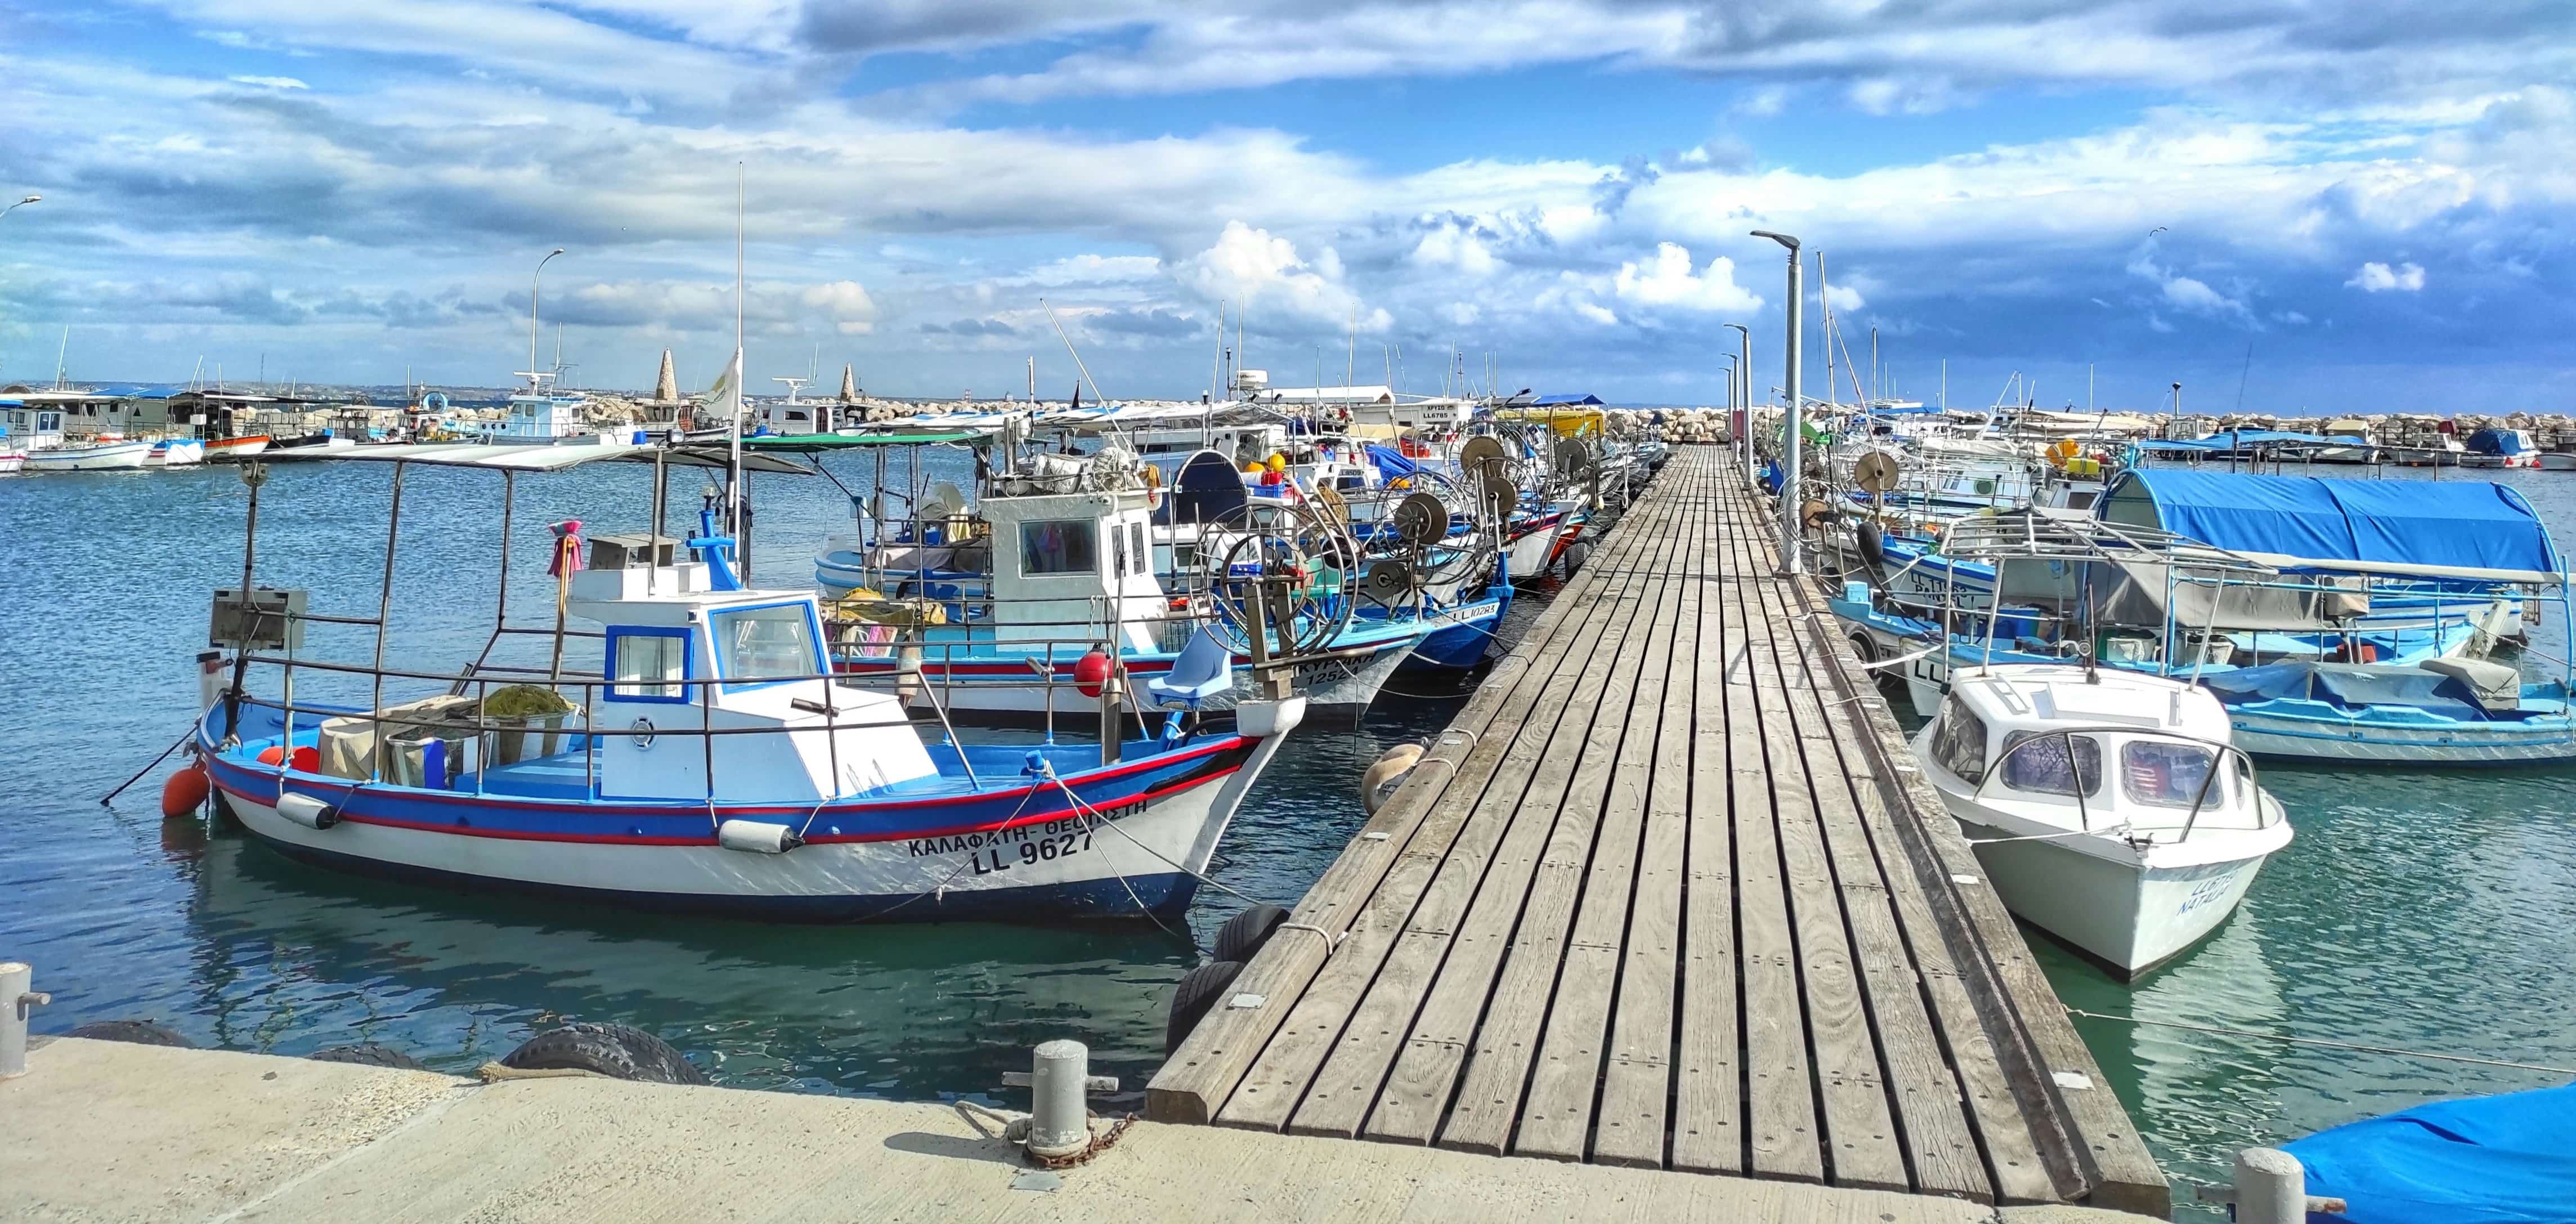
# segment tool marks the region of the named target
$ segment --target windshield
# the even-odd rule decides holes
[[[801,602],[715,612],[711,619],[721,675],[727,680],[729,689],[748,684],[821,675],[823,669],[811,629],[810,606]]]
[[[2006,738],[2002,780],[2007,787],[2026,792],[2072,796],[2078,793],[2076,782],[2080,774],[2082,795],[2090,798],[2099,794],[2101,779],[2101,750],[2099,742],[2090,736],[2017,731]]]
[[[2196,801],[2215,807],[2225,800],[2216,787],[2211,787],[2205,799],[2201,792],[2208,780],[2214,755],[2209,748],[2173,742],[2134,741],[2122,747],[2123,789],[2131,801],[2154,806],[2190,808]]]

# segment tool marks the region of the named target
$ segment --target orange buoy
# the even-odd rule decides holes
[[[1078,691],[1085,697],[1097,698],[1101,693],[1110,674],[1110,662],[1106,653],[1096,645],[1076,662],[1074,673]]]
[[[173,773],[165,782],[161,799],[161,807],[165,818],[177,818],[194,813],[206,800],[211,790],[209,776],[202,764],[192,763]]]
[[[271,746],[261,751],[256,758],[258,763],[266,765],[277,765],[283,763],[285,759],[283,748],[276,746]]]

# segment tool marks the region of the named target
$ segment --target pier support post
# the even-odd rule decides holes
[[[1787,576],[1801,573],[1799,480],[1802,463],[1801,447],[1802,405],[1801,401],[1802,277],[1799,238],[1767,231],[1752,231],[1752,236],[1769,238],[1783,246],[1788,252],[1785,312],[1785,408],[1781,454],[1783,484],[1779,494],[1780,573]]]
[[[29,1021],[34,1008],[51,1002],[49,994],[32,990],[32,968],[28,963],[0,961],[0,1080],[17,1078],[27,1073],[26,1056]]]

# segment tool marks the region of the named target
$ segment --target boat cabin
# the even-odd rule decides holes
[[[2230,722],[2215,696],[2179,681],[2106,669],[2044,664],[1996,666],[1953,671],[1949,693],[1923,737],[1921,756],[1940,790],[1972,792],[1977,803],[2056,826],[2099,831],[2126,826],[2132,839],[2172,842],[2191,829],[2252,828],[2261,824],[2259,789],[2248,757],[2230,748]]]
[[[715,590],[705,563],[584,570],[573,575],[568,612],[603,626],[606,686],[592,712],[600,799],[711,799],[716,802],[811,803],[935,775],[937,769],[894,693],[839,687],[829,680],[820,608],[810,591]],[[783,733],[724,734],[760,729]]]
[[[1154,624],[1163,618],[1167,597],[1155,574],[1151,498],[1142,490],[987,496],[977,510],[991,526],[993,624],[997,638],[1016,641],[1096,641],[1104,618],[1115,624],[1122,645],[1131,650],[1155,650]]]
[[[490,436],[497,441],[527,443],[544,442],[581,435],[584,431],[581,396],[524,392],[513,396],[506,402],[504,418],[490,427]]]

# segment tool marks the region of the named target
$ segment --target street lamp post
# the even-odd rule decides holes
[[[1730,323],[1723,325],[1739,332],[1739,354],[1736,364],[1736,386],[1732,389],[1738,402],[1741,419],[1735,423],[1736,440],[1744,459],[1744,470],[1749,483],[1753,480],[1755,470],[1751,437],[1752,411],[1751,398],[1752,380],[1750,354],[1749,329],[1746,325]]]
[[[542,384],[538,376],[537,353],[539,330],[538,306],[539,302],[539,284],[544,266],[553,258],[565,253],[565,248],[555,248],[546,256],[542,258],[532,274],[531,295],[531,320],[529,374],[532,390],[542,390]]]
[[[1768,238],[1782,245],[1787,251],[1784,433],[1782,455],[1783,480],[1780,495],[1780,573],[1791,576],[1801,573],[1798,491],[1801,466],[1801,393],[1802,275],[1799,238],[1768,231],[1752,231],[1752,236]]]

